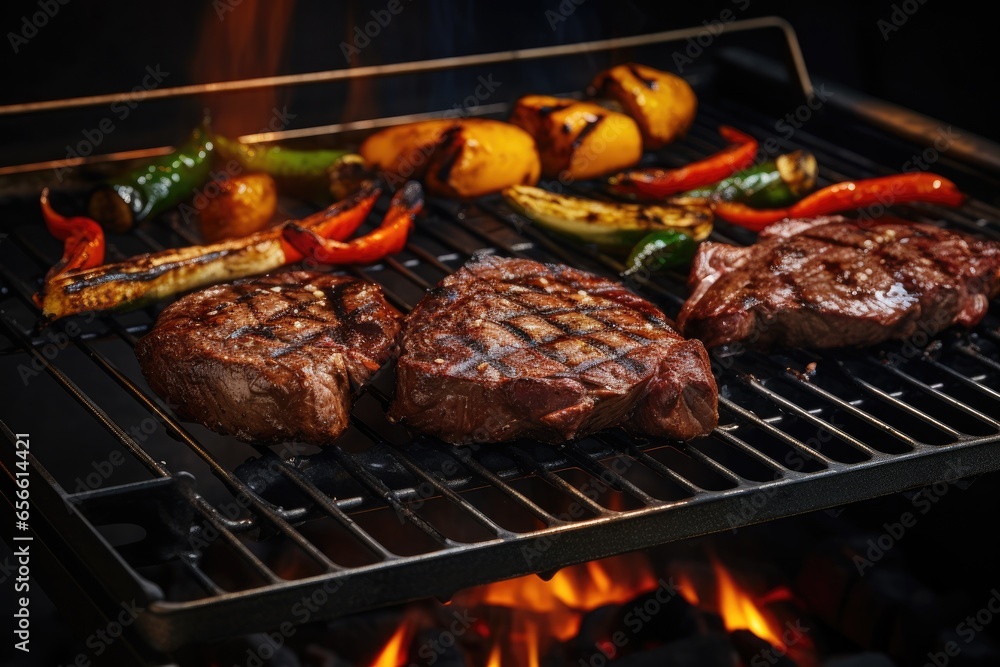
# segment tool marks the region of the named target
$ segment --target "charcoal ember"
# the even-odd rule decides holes
[[[753,665],[766,664],[775,667],[797,667],[797,663],[791,659],[781,647],[776,647],[766,640],[759,637],[749,630],[733,630],[730,635],[733,646],[745,664]]]
[[[883,653],[869,652],[863,652],[854,654],[834,657],[822,663],[822,667],[897,667],[896,663]]]
[[[737,664],[738,657],[726,636],[721,634],[711,634],[704,636],[689,637],[664,644],[657,647],[627,656],[613,662],[605,663],[598,660],[579,664],[584,666],[597,667],[606,664],[616,667],[662,667],[666,665],[673,667],[732,667]]]

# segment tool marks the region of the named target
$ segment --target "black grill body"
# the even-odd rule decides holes
[[[768,355],[724,347],[712,355],[720,393],[720,425],[711,436],[687,443],[632,437],[614,430],[560,447],[530,441],[457,447],[408,433],[383,417],[393,390],[392,368],[384,369],[357,403],[350,430],[337,445],[322,449],[297,443],[257,448],[180,420],[145,384],[131,348],[153,323],[162,303],[125,314],[74,317],[41,330],[31,296],[61,250],[45,231],[37,211],[37,187],[46,174],[36,170],[16,177],[21,192],[5,197],[0,263],[0,358],[6,380],[2,393],[5,469],[15,471],[17,433],[31,432],[32,534],[69,603],[114,610],[122,599],[142,607],[135,626],[143,652],[166,653],[195,642],[279,627],[302,600],[318,601],[308,619],[328,618],[530,573],[542,574],[575,563],[1000,469],[1000,312],[996,308],[978,328],[859,350],[781,349]],[[847,90],[820,103],[790,41],[790,67],[777,67],[740,51],[724,51],[693,77],[700,103],[696,124],[684,140],[646,158],[678,166],[723,148],[717,126],[731,124],[760,138],[763,155],[809,149],[819,160],[821,184],[898,172],[926,147],[881,125]],[[617,259],[554,239],[511,211],[497,196],[469,203],[433,200],[403,253],[349,273],[380,282],[392,304],[407,312],[427,290],[479,251],[563,263],[617,278],[623,267]],[[954,179],[972,198],[958,210],[921,205],[891,207],[894,214],[998,239],[1000,212],[989,198],[1000,178],[985,152],[970,162],[959,147],[940,153],[933,170]],[[194,242],[191,230],[178,215],[169,214],[113,241],[111,259]],[[668,42],[687,36],[681,31],[640,43],[582,48],[583,53],[615,63],[629,56],[670,70]],[[686,295],[684,274],[629,281],[628,285],[674,317]],[[368,128],[402,120],[380,119],[322,130],[324,141],[352,147]],[[575,53],[470,59],[464,67],[550,64]],[[733,243],[752,243],[752,235],[719,222],[712,238]],[[574,193],[602,197],[589,183],[548,184]],[[289,218],[310,210],[304,202],[282,201]],[[779,21],[739,27],[784,34]],[[509,100],[480,109],[503,118]],[[15,487],[5,475],[0,487],[13,503]],[[441,68],[432,64],[409,75],[417,77]],[[383,200],[372,215],[373,225],[387,206]]]

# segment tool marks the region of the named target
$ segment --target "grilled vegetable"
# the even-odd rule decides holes
[[[801,150],[779,156],[775,159],[739,172],[708,187],[694,189],[677,196],[673,201],[680,202],[693,199],[734,202],[739,202],[755,208],[771,208],[789,206],[814,189],[817,176],[817,162],[813,154]]]
[[[209,180],[214,148],[207,126],[203,124],[193,132],[185,144],[175,151],[151,161],[96,187],[90,195],[88,209],[90,216],[111,232],[125,233],[138,222],[156,216],[190,196]]]
[[[368,168],[363,157],[355,153],[349,153],[336,161],[328,170],[329,190],[335,200],[341,200],[366,187],[371,187],[377,183],[377,175]]]
[[[103,230],[97,222],[85,217],[66,218],[52,209],[49,199],[49,191],[46,187],[41,193],[40,202],[47,229],[57,239],[64,241],[64,252],[60,261],[49,270],[45,278],[46,282],[54,279],[65,273],[94,267],[103,263],[105,252],[105,238]]]
[[[636,169],[617,174],[609,179],[609,187],[612,192],[644,199],[658,199],[694,188],[714,183],[752,164],[758,149],[758,144],[755,138],[729,126],[721,126],[718,131],[732,145],[704,159],[696,161],[678,169],[667,170],[661,169]]]
[[[504,198],[516,211],[529,218],[544,228],[582,242],[594,244],[607,251],[626,253],[639,241],[651,232],[673,230],[685,232],[698,241],[707,237],[712,228],[713,218],[711,208],[703,204],[694,204],[689,206],[672,204],[652,205],[610,203],[589,199],[559,195],[535,187],[514,186],[503,191]]]
[[[347,150],[316,149],[312,150],[297,150],[277,145],[267,146],[241,143],[237,140],[215,134],[214,139],[218,153],[225,161],[234,160],[247,172],[262,172],[279,179],[311,179],[326,180],[328,169],[340,159],[349,154]]]
[[[691,236],[685,233],[671,230],[654,232],[644,237],[635,245],[625,262],[626,270],[622,273],[623,277],[628,277],[644,270],[652,273],[664,269],[684,267],[690,264],[697,249],[697,244]]]
[[[239,238],[261,230],[270,222],[277,206],[277,189],[274,179],[266,173],[253,173],[234,177],[218,183],[218,193],[209,199],[200,213],[199,220],[200,229],[204,240],[211,243],[229,238]]]
[[[304,255],[324,264],[368,264],[388,255],[400,252],[404,247],[415,218],[423,206],[423,194],[421,186],[415,181],[410,181],[395,194],[381,225],[371,233],[346,243],[336,240],[324,238],[315,232],[292,223],[285,226],[282,233],[285,240]]]
[[[715,215],[729,222],[757,232],[776,222],[789,218],[806,218],[873,206],[884,207],[899,204],[919,202],[934,203],[950,206],[960,206],[966,197],[953,182],[936,174],[925,172],[916,172],[876,178],[842,182],[820,189],[788,207],[768,209],[754,209],[742,203],[721,201],[714,204]]]
[[[541,167],[534,140],[527,132],[512,124],[490,119],[450,119],[424,121],[385,129],[368,137],[360,147],[360,153],[369,164],[381,170],[389,185],[401,185],[409,179],[422,180],[429,193],[461,199],[469,199],[496,192],[515,184],[534,184],[538,180]]]
[[[123,261],[78,271],[65,272],[46,282],[41,293],[35,297],[48,321],[87,311],[102,311],[142,305],[168,296],[222,281],[264,273],[301,260],[304,256],[282,238],[280,229],[268,229],[239,239],[139,255]],[[370,188],[299,221],[302,227],[314,230],[322,236],[339,240],[347,239],[367,217],[380,193],[377,188]]]
[[[618,101],[629,115],[637,121],[641,129],[646,150],[655,150],[672,142],[685,134],[692,124],[697,110],[697,98],[691,86],[682,78],[673,74],[634,63],[628,63],[611,68],[598,74],[590,86],[596,94],[610,97]]]
[[[558,177],[573,180],[584,180],[604,175],[637,164],[642,156],[642,138],[638,125],[627,115],[607,109],[594,103],[539,95],[530,95],[518,99],[510,118],[511,122],[525,130],[534,137],[540,155],[543,176],[550,178]]]

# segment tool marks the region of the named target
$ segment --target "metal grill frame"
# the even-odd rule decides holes
[[[441,548],[419,556],[395,556],[350,518],[359,498],[329,498],[287,461],[281,460],[279,472],[312,501],[313,508],[275,506],[257,494],[193,437],[182,422],[106,358],[88,337],[72,337],[72,344],[198,456],[231,491],[246,498],[252,517],[228,518],[199,495],[196,480],[157,461],[62,370],[44,356],[36,339],[2,316],[0,332],[41,365],[47,373],[153,475],[149,481],[69,494],[46,470],[43,462],[30,456],[32,468],[46,483],[33,485],[34,533],[50,552],[92,581],[108,600],[139,598],[145,609],[138,619],[139,634],[155,649],[168,652],[191,643],[275,628],[288,620],[288,610],[305,599],[324,599],[310,619],[328,618],[430,596],[446,596],[465,587],[533,573],[544,573],[577,563],[806,512],[833,507],[949,479],[959,461],[965,477],[1000,469],[1000,425],[996,420],[864,352],[850,353],[862,363],[880,364],[910,388],[995,427],[997,434],[973,438],[952,429],[956,440],[944,446],[921,443],[854,403],[831,393],[764,356],[745,353],[752,364],[767,367],[790,384],[910,446],[908,453],[890,454],[876,449],[780,394],[752,373],[731,373],[731,380],[774,407],[776,413],[828,430],[867,460],[853,464],[837,461],[781,430],[782,421],[762,418],[722,392],[720,406],[734,421],[721,424],[714,435],[733,449],[775,473],[775,480],[760,482],[742,476],[694,446],[684,449],[693,460],[732,484],[725,490],[706,490],[646,453],[655,445],[614,434],[598,438],[606,447],[593,450],[573,442],[560,449],[564,458],[552,465],[540,464],[516,444],[508,447],[524,475],[535,475],[595,514],[595,518],[568,522],[552,515],[512,487],[504,476],[482,464],[471,448],[448,449],[458,462],[547,526],[537,531],[512,534],[403,449],[395,448],[359,419],[354,424],[373,442],[383,445],[410,474],[496,536],[475,544],[456,544],[406,505],[414,488],[392,488],[348,452],[334,445],[333,455],[351,478]],[[170,601],[100,534],[88,515],[143,499],[210,526],[268,584],[241,592],[225,592],[191,559],[180,558],[181,564],[207,591],[203,599],[186,602]],[[508,243],[486,233],[448,203],[432,203],[432,214],[482,240],[483,246],[513,257],[540,250],[555,260],[577,265],[583,260],[616,275],[623,267],[614,259],[588,250],[567,250],[541,232],[521,224],[492,202],[477,202],[478,211],[523,235],[528,245]],[[682,40],[698,33],[693,29],[603,42],[377,68],[347,76],[375,76],[552,56]],[[283,580],[249,549],[243,535],[264,525],[298,544],[325,572],[307,579]],[[351,569],[337,565],[296,528],[312,511],[333,519],[382,561]],[[609,451],[626,455],[691,494],[682,500],[660,501],[599,462]],[[557,474],[564,467],[577,467],[592,475],[607,475],[611,486],[645,504],[641,509],[617,512],[603,507]],[[824,466],[813,472],[791,470],[741,438],[743,427],[765,433]],[[726,30],[779,29],[785,37],[799,91],[806,97],[812,90],[791,28],[778,19],[758,19],[735,23]],[[980,231],[977,214],[1000,220],[997,210],[978,200],[967,205],[968,214],[925,207],[914,212]],[[900,399],[858,378],[857,395],[888,403],[918,419],[929,418]],[[417,119],[404,117],[289,132],[287,137],[367,129]],[[0,267],[0,277],[12,296],[30,306],[30,286],[6,267]],[[847,158],[821,168],[827,179],[858,175],[860,161]],[[998,391],[944,366],[965,388],[1000,402]],[[109,335],[134,345],[137,335],[112,316],[102,318]],[[431,285],[392,257],[381,270],[395,272],[425,290]],[[411,241],[406,251],[447,274],[453,268]],[[644,280],[641,287],[673,303],[681,298],[676,292]],[[14,240],[43,267],[50,259],[14,233]],[[1000,361],[968,350],[985,367],[1000,369]],[[823,364],[840,364],[837,353],[811,353]],[[11,479],[4,477],[0,489],[9,500],[13,498]],[[412,306],[390,292],[386,295],[403,309]],[[13,443],[15,434],[1,421],[3,434]],[[101,103],[85,97],[68,105]],[[269,83],[313,83],[316,78]],[[384,403],[389,397],[373,389],[373,395]],[[448,238],[439,235],[435,241],[454,246]],[[528,548],[536,555],[529,561],[523,554]],[[8,113],[42,111],[28,107]],[[929,356],[918,363],[938,363]]]

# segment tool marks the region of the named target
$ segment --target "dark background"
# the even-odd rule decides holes
[[[351,63],[365,65],[551,45],[695,26],[719,19],[727,8],[740,18],[774,15],[786,18],[797,32],[810,73],[933,116],[945,123],[1000,141],[995,120],[1000,114],[995,67],[1000,46],[993,18],[944,0],[848,1],[821,5],[792,1],[659,2],[583,0],[579,5],[570,0],[471,2],[400,0],[403,9]],[[126,91],[140,83],[149,65],[170,73],[164,86],[340,68],[347,66],[340,43],[351,38],[353,26],[371,21],[370,11],[385,11],[389,1],[354,2],[226,0],[155,3],[31,0],[6,3],[0,11],[0,73],[0,105]],[[0,166],[64,157],[65,148],[108,112],[106,105],[90,114],[48,113],[31,116],[0,116]],[[181,105],[142,104],[107,141],[100,152],[158,145],[177,139],[192,126],[203,100],[187,100]],[[910,554],[944,548],[957,559],[989,559],[996,551],[991,531],[961,531],[954,545],[940,545],[955,517],[975,516],[985,504],[969,500],[960,506],[957,495],[949,509],[939,512],[914,535]],[[291,128],[391,111],[401,100],[373,93],[352,98],[322,89],[298,99]],[[64,621],[39,592],[33,599],[39,655],[48,647],[48,658],[19,664],[52,664],[70,660],[81,647],[69,637]],[[268,120],[268,109],[287,100],[286,96],[244,96],[232,103],[216,100],[221,123],[239,117],[250,132]],[[421,110],[448,108],[460,88],[446,75],[434,78],[435,88],[400,87]],[[24,23],[46,8],[59,7],[15,52],[9,35],[25,33]],[[873,524],[899,515],[872,502],[855,505],[857,516],[869,515]],[[522,85],[544,91],[553,69],[540,66]],[[992,485],[987,478],[975,486],[980,493]],[[942,567],[941,577],[955,576],[953,567]],[[10,552],[0,543],[0,561]]]
[[[810,73],[916,110],[950,124],[997,140],[995,121],[1000,112],[993,67],[999,52],[993,19],[943,0],[850,1],[818,5],[796,1],[742,0],[690,3],[583,0],[479,2],[396,0],[403,10],[353,59],[352,64],[372,64],[540,46],[702,25],[719,19],[726,10],[738,18],[773,15],[785,17],[797,31]],[[4,39],[0,47],[0,65],[5,85],[0,86],[0,104],[126,91],[141,83],[146,65],[158,65],[169,74],[163,86],[340,68],[347,65],[340,43],[351,40],[352,27],[372,20],[371,12],[385,11],[390,1],[356,2],[229,0],[137,3],[114,0],[99,3],[76,0],[37,0],[7,3],[0,16]],[[31,118],[0,116],[6,146],[0,165],[59,158],[97,117],[48,112]],[[195,122],[204,99],[191,99],[181,106],[144,104],[133,112],[126,132],[116,133],[102,148],[120,150],[156,145],[180,136]],[[287,127],[332,123],[392,108],[384,97],[375,109],[375,95],[344,95],[340,89],[327,89],[299,101],[298,115]],[[246,118],[238,131],[254,131],[267,121],[272,102],[288,102],[287,90],[268,100],[270,92],[213,102],[213,114],[224,123],[237,112]],[[395,99],[423,97],[421,110],[449,107],[456,94],[445,76],[434,89],[394,88]],[[12,44],[12,35],[32,33],[24,24],[46,7],[59,9],[26,43]]]

